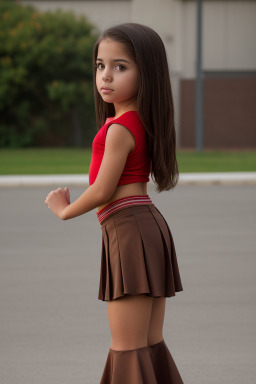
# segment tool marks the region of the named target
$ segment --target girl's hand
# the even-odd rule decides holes
[[[60,188],[56,190],[51,191],[47,196],[45,200],[45,204],[50,208],[55,215],[61,219],[64,218],[62,214],[64,210],[70,203],[70,195],[69,190],[66,186],[64,190]]]

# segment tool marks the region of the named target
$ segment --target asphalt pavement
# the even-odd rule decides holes
[[[1,229],[0,234],[0,384],[99,384],[110,345],[110,332],[107,313],[107,303],[98,300],[101,249],[101,232],[95,210],[68,221],[61,221],[46,207],[44,200],[52,186],[28,187],[6,187],[0,190]],[[164,215],[173,234],[184,291],[167,300],[163,335],[181,374],[185,384],[229,384],[254,383],[256,375],[256,334],[255,330],[256,316],[256,186],[241,183],[232,185],[213,184],[205,185],[179,185],[172,191],[156,193],[151,183],[148,188],[148,193],[153,202]],[[71,202],[80,196],[87,186],[70,186]]]

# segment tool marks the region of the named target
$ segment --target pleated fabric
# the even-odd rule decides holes
[[[173,359],[169,350],[166,345],[164,339],[162,341],[156,344],[149,346],[131,350],[117,351],[110,348],[100,384],[183,384],[180,374]]]
[[[101,222],[102,236],[102,245],[100,279],[99,286],[98,299],[104,301],[108,301],[116,299],[125,295],[135,295],[144,293],[148,296],[157,297],[168,297],[175,296],[175,292],[183,291],[173,238],[169,227],[163,216],[153,203],[141,205],[135,205],[123,208],[111,214]]]

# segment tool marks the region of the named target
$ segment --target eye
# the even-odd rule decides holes
[[[126,67],[122,65],[117,65],[116,68],[119,68],[118,71],[122,71],[126,69]]]
[[[102,63],[96,63],[95,66],[97,69],[102,69],[102,67],[99,67],[102,65],[104,67]]]

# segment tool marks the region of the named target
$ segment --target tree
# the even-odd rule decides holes
[[[72,12],[65,12],[59,11],[42,13],[29,6],[24,6],[11,2],[0,2],[0,147],[57,146],[81,146],[90,145],[96,129],[94,118],[92,59],[93,46],[97,37],[97,31],[87,20],[85,16],[76,17]]]

